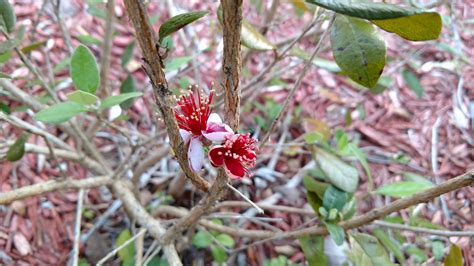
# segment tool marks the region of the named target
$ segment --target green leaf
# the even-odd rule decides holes
[[[389,32],[394,33],[405,39],[413,41],[420,41],[433,40],[438,39],[441,32],[442,26],[442,22],[440,14],[433,12],[427,12],[425,13],[417,14],[409,16],[402,17],[389,19],[375,20],[371,20],[371,22],[384,30]]]
[[[71,59],[72,58],[68,57],[63,59],[53,68],[53,73],[56,73],[60,71],[69,65],[70,65]]]
[[[2,27],[7,31],[5,32],[11,33],[15,29],[16,21],[16,16],[14,12],[14,10],[12,6],[9,2],[8,0],[0,0],[0,27]]]
[[[327,257],[324,253],[324,236],[309,236],[301,237],[298,239],[301,247],[304,253],[305,257],[309,264],[309,266],[323,266],[328,265]]]
[[[405,69],[402,73],[402,75],[404,79],[406,84],[411,90],[415,92],[416,95],[420,98],[423,96],[424,92],[423,88],[418,78],[414,73],[409,70],[407,70]]]
[[[194,235],[192,239],[192,243],[195,247],[200,248],[205,248],[211,245],[212,241],[212,236],[208,233],[203,231],[199,231]]]
[[[339,211],[341,211],[346,203],[348,199],[348,195],[345,191],[340,190],[332,185],[330,185],[326,190],[324,194],[323,203],[324,208],[326,208],[326,210],[336,209]]]
[[[79,45],[75,50],[72,56],[71,60],[70,69],[71,77],[76,88],[80,90],[95,94],[100,82],[100,78],[99,69],[95,58],[91,51],[87,47],[83,45]]]
[[[135,250],[134,240],[118,251],[118,255],[124,264],[135,261],[134,260]],[[115,247],[118,247],[122,245],[132,237],[131,232],[127,229],[126,229],[121,232],[116,240],[115,245]]]
[[[314,156],[319,166],[325,174],[328,182],[340,189],[346,192],[352,193],[356,191],[359,179],[357,169],[349,165],[341,160],[337,157],[332,154],[325,151],[321,149],[315,149]]]
[[[211,249],[211,251],[214,261],[219,263],[223,263],[227,261],[228,256],[225,250],[220,247],[216,246],[212,246]]]
[[[350,238],[351,248],[351,252],[350,256],[356,266],[365,266],[394,265],[390,260],[389,256],[386,251],[383,247],[375,237],[367,234],[359,233],[353,233]]]
[[[148,265],[151,266],[167,266],[169,265],[167,261],[167,260],[164,259],[158,256],[154,256],[152,260],[151,259]]]
[[[25,54],[27,54],[31,52],[40,48],[46,44],[48,42],[45,40],[41,41],[40,41],[32,43],[22,48],[21,47],[21,52]]]
[[[418,264],[425,262],[427,259],[427,257],[424,251],[417,247],[413,245],[411,245],[406,248],[406,252],[411,255],[415,263]]]
[[[324,139],[324,137],[321,133],[317,132],[307,132],[309,133],[305,133],[303,136],[304,139],[307,144],[311,144],[325,140]]]
[[[66,95],[66,96],[69,101],[77,103],[83,105],[92,105],[96,103],[99,99],[98,97],[93,94],[83,91],[75,91]]]
[[[18,138],[15,142],[15,143],[11,145],[8,151],[7,150],[6,159],[11,162],[12,162],[20,160],[23,156],[25,152],[25,144],[28,139],[30,135],[29,133],[25,132],[23,132]]]
[[[6,114],[10,114],[11,113],[10,109],[8,105],[2,102],[0,102],[0,111],[6,113]]]
[[[440,262],[444,255],[444,243],[440,241],[434,241],[431,243],[432,247],[432,253],[434,258]]]
[[[322,7],[336,12],[342,14],[354,17],[371,20],[390,19],[404,17],[422,13],[424,11],[413,8],[403,7],[397,5],[382,3],[354,2],[356,1],[340,0],[336,1],[332,0],[306,0],[307,3],[315,4]]]
[[[92,36],[88,35],[79,35],[75,37],[80,42],[85,45],[96,45],[100,46],[102,43],[102,41]]]
[[[315,214],[319,214],[319,210],[320,208],[325,209],[323,208],[322,207],[322,199],[318,197],[319,196],[315,193],[310,191],[307,191],[307,195],[306,193],[308,203],[309,203],[315,213]]]
[[[400,182],[392,183],[385,185],[381,187],[376,190],[376,193],[387,196],[398,197],[406,197],[414,194],[415,193],[422,191],[431,187],[433,187],[433,185],[424,182],[402,181]]]
[[[462,266],[463,264],[463,260],[462,251],[460,247],[454,244],[451,244],[450,250],[448,255],[447,256],[444,261],[444,266]]]
[[[76,115],[87,111],[87,108],[83,105],[73,102],[63,102],[51,106],[48,108],[42,110],[36,114],[33,118],[39,121],[44,122],[55,124],[61,123],[67,121]]]
[[[196,12],[191,12],[178,15],[171,18],[165,22],[160,26],[159,33],[159,42],[161,43],[162,40],[167,36],[179,30],[189,24],[199,19],[208,14],[208,12],[204,11],[194,11]]]
[[[324,222],[325,225],[331,237],[338,246],[342,245],[344,241],[345,235],[344,229],[335,224],[327,222]]]
[[[20,45],[23,39],[25,31],[25,27],[23,26],[24,25],[20,26],[14,38],[12,38],[1,43],[0,44],[0,54],[3,54],[8,52],[16,47]]]
[[[393,241],[392,240],[382,229],[376,228],[372,232],[375,237],[382,243],[382,245],[396,257],[399,263],[404,264],[405,262],[405,258],[402,251],[401,252],[400,246]]]
[[[352,143],[351,143],[347,146],[350,151],[357,159],[360,163],[364,169],[368,178],[370,187],[372,190],[373,184],[373,180],[372,176],[365,154],[360,150],[356,144]]]
[[[325,192],[330,185],[326,183],[317,181],[313,177],[309,176],[304,176],[303,181],[303,183],[306,189],[309,191],[316,193],[319,198],[322,199],[324,198]]]
[[[135,45],[135,41],[133,41],[129,44],[128,44],[126,48],[125,48],[121,58],[121,66],[124,67],[125,67],[130,60],[133,56],[133,53]]]
[[[183,57],[176,57],[171,60],[165,64],[165,68],[166,72],[170,72],[178,69],[192,60],[192,57],[190,56],[185,56]]]
[[[0,78],[7,79],[12,79],[9,75],[2,72],[0,72]]]
[[[233,248],[235,244],[235,243],[234,239],[230,236],[226,234],[219,234],[216,238],[222,245],[226,247]]]
[[[331,44],[334,57],[336,62],[343,71],[354,81],[366,87],[371,88],[376,85],[385,65],[386,46],[384,40],[370,23],[364,20],[356,18],[341,15],[337,15],[335,22],[331,30]]]
[[[0,63],[3,63],[9,60],[12,56],[12,55],[11,51],[6,51],[8,52],[1,53],[0,56]]]
[[[135,80],[134,79],[132,75],[128,75],[126,79],[123,82],[120,88],[120,94],[122,95],[128,93],[136,92]],[[125,101],[120,104],[120,107],[125,110],[130,108],[133,104],[134,99],[133,98]]]
[[[118,95],[112,96],[107,97],[101,104],[100,108],[103,109],[111,107],[117,105],[126,101],[127,100],[134,98],[139,97],[143,95],[143,93],[139,92],[129,92],[131,93],[126,93]]]
[[[243,20],[242,24],[241,35],[241,44],[251,49],[260,50],[273,50],[277,48],[272,44],[246,20]]]
[[[433,185],[435,184],[431,181],[422,176],[418,175],[414,173],[408,172],[403,172],[402,175],[405,180],[408,181],[423,183],[425,183],[429,185]]]

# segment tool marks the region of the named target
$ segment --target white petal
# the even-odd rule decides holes
[[[225,140],[225,136],[234,134],[231,132],[222,131],[224,132],[218,132],[206,133],[203,131],[202,133],[204,137],[205,137],[210,140],[214,142],[222,142]]]
[[[118,105],[114,105],[116,106],[111,107],[109,111],[109,113],[108,120],[111,121],[115,120],[117,118],[121,115],[122,111],[121,107]]]
[[[202,166],[203,166],[205,154],[203,146],[199,138],[192,138],[189,146],[188,155],[188,159],[191,167],[193,171],[197,172],[197,171],[201,170]]]
[[[184,142],[184,143],[188,143],[192,134],[192,133],[183,129],[179,129],[180,134]]]
[[[220,124],[222,123],[222,119],[220,117],[217,113],[211,113],[209,116],[207,123],[208,126],[211,123],[215,123]]]

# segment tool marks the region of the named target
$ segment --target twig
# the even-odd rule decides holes
[[[416,233],[420,233],[448,237],[456,237],[454,236],[463,237],[474,237],[474,231],[457,231],[441,230],[433,229],[418,227],[411,226],[403,224],[400,224],[392,223],[378,220],[373,222],[373,224],[380,226],[396,229],[404,230],[408,231],[412,231]]]
[[[441,119],[442,118],[438,117],[435,122],[432,129],[431,151],[432,170],[435,177],[435,183],[438,184],[439,182],[438,173],[437,175],[438,169],[438,152],[437,148],[438,142],[438,129],[441,123]],[[451,218],[451,213],[450,213],[443,195],[441,195],[440,198],[441,206],[444,214],[447,218]]]
[[[58,23],[62,34],[64,38],[66,46],[70,55],[72,55],[74,50],[72,45],[71,38],[71,37],[67,29],[66,28],[63,20],[60,13],[61,0],[56,0],[56,2],[55,4],[54,2],[55,0],[52,0],[54,8],[54,13],[56,17]]]
[[[81,241],[83,242],[87,242],[89,238],[94,232],[96,230],[104,225],[109,217],[116,214],[117,210],[122,206],[122,201],[117,199],[118,200],[115,200],[111,203],[109,208],[100,216],[96,219],[95,218],[94,224],[87,232],[81,236]]]
[[[74,239],[73,248],[71,256],[71,265],[73,266],[77,266],[79,261],[80,236],[81,230],[81,224],[82,214],[83,202],[85,193],[84,189],[80,189],[78,195],[76,210],[76,217],[74,231]]]
[[[306,209],[287,206],[277,205],[267,205],[259,204],[259,207],[265,210],[270,211],[279,211],[283,212],[299,214],[304,215],[313,216],[315,215],[313,210]],[[249,203],[241,201],[225,201],[219,203],[213,208],[213,212],[219,209],[224,208],[239,207],[243,208],[251,206],[249,204]]]
[[[110,252],[104,257],[99,261],[97,263],[98,266],[102,265],[110,258],[114,256],[122,249],[128,245],[132,242],[136,240],[135,239],[146,233],[146,229],[141,229],[138,233],[126,241],[121,245],[116,248]]]
[[[257,205],[243,194],[238,190],[231,185],[232,184],[227,183],[227,187],[234,191],[236,193],[240,196],[246,201],[253,207],[257,210],[258,213],[263,214],[264,212],[264,210]]]
[[[150,167],[154,165],[165,156],[167,155],[169,151],[169,147],[162,147],[162,148],[158,150],[153,152],[151,156],[147,157],[146,159],[142,161],[135,167],[132,179],[132,183],[134,187],[134,192],[138,197],[138,192],[140,188],[140,178]]]
[[[153,252],[151,254],[150,253],[148,257],[143,264],[145,266],[147,266],[151,261],[161,250],[161,246],[157,246],[159,247],[153,248]]]
[[[102,186],[105,185],[110,185],[112,181],[109,176],[98,176],[98,177],[82,179],[78,180],[69,180],[59,181],[53,180],[19,188],[14,190],[0,193],[0,205],[8,204],[16,200],[20,200],[29,197],[36,196],[42,194],[59,190],[74,189],[84,189]]]
[[[277,124],[278,124],[286,110],[290,101],[292,100],[297,88],[299,88],[302,80],[311,66],[312,62],[319,52],[323,41],[329,32],[335,19],[335,14],[333,14],[330,20],[330,22],[326,30],[322,34],[311,56],[306,63],[297,80],[295,84],[289,93],[283,104],[281,109],[274,121],[272,123],[267,133],[260,143],[260,149],[262,149],[270,137]]]
[[[114,27],[113,29],[115,14],[115,0],[108,0],[106,5],[107,13],[106,17],[105,34],[103,43],[101,48],[102,52],[101,60],[100,83],[100,91],[105,94],[105,96],[111,95],[111,91],[108,85],[108,77],[110,66],[110,60],[112,45],[113,37],[113,33]]]

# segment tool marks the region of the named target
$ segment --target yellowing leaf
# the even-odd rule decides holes
[[[425,13],[402,17],[389,19],[377,20],[372,20],[371,22],[386,31],[394,33],[400,36],[405,39],[413,41],[419,41],[434,40],[438,38],[442,28],[442,22],[441,17],[438,13],[434,12],[428,12],[430,13]]]
[[[444,262],[444,266],[461,266],[463,265],[463,261],[462,252],[460,247],[454,244],[452,244],[448,255],[445,259]]]

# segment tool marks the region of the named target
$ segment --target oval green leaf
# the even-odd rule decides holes
[[[123,94],[134,92],[136,91],[135,81],[132,75],[128,75],[126,79],[123,82],[120,88],[120,93]],[[120,104],[120,107],[125,110],[129,108],[133,105],[133,99],[128,99]]]
[[[413,8],[403,7],[397,5],[382,3],[354,2],[356,1],[338,0],[339,1],[330,0],[306,0],[306,2],[317,5],[344,15],[366,19],[373,20],[398,18],[423,13],[425,13],[421,10]]]
[[[226,234],[219,234],[216,238],[222,245],[226,247],[233,248],[235,244],[235,243],[234,239],[230,236]]]
[[[359,233],[355,233],[350,236],[351,250],[350,256],[356,265],[372,266],[385,265],[389,266],[394,265],[391,261],[386,251],[383,247],[375,237],[367,234]]]
[[[45,40],[41,41],[40,41],[32,43],[22,48],[21,47],[21,52],[24,52],[22,53],[27,54],[31,52],[40,48],[46,44],[48,42]]]
[[[325,151],[321,149],[315,149],[314,157],[322,171],[325,173],[328,182],[340,189],[346,192],[353,193],[357,188],[359,177],[357,169],[350,165],[344,162],[334,155]]]
[[[83,91],[75,91],[66,95],[67,99],[72,102],[78,103],[84,105],[90,105],[94,104],[98,101],[98,97],[93,94]]]
[[[15,143],[11,145],[8,151],[7,150],[6,159],[11,162],[12,162],[20,160],[23,156],[25,152],[25,144],[28,139],[30,135],[29,133],[23,132],[18,138],[15,142]]]
[[[227,261],[228,256],[225,250],[220,247],[216,246],[212,246],[211,249],[211,251],[214,261],[218,263],[223,263]]]
[[[402,73],[402,75],[404,79],[406,84],[411,90],[415,92],[416,95],[420,98],[423,96],[424,92],[423,88],[418,78],[414,73],[409,70],[405,69]]]
[[[327,257],[324,253],[324,236],[314,236],[310,235],[310,236],[301,237],[298,239],[301,247],[304,253],[305,257],[309,264],[309,266],[324,266],[328,265]]]
[[[417,14],[409,16],[389,19],[377,20],[371,20],[371,22],[384,30],[389,32],[394,33],[405,39],[413,41],[420,41],[433,40],[438,39],[441,32],[442,26],[442,22],[440,14],[433,12],[426,12],[428,13]]]
[[[208,233],[203,231],[199,231],[194,235],[192,239],[192,243],[195,247],[200,248],[205,248],[211,245],[212,241],[212,236]]]
[[[118,255],[124,264],[128,262],[132,262],[134,261],[135,249],[134,241],[132,241],[124,247],[118,251]],[[127,229],[124,229],[119,235],[116,240],[115,246],[116,248],[122,245],[130,239],[132,238],[131,232]]]
[[[99,69],[95,58],[91,51],[87,47],[83,45],[79,45],[75,50],[73,54],[71,59],[70,70],[71,77],[76,88],[80,90],[95,94],[100,82],[100,78]]]
[[[342,227],[332,223],[324,222],[325,225],[331,237],[338,246],[342,245],[344,241],[345,237],[345,233]]]
[[[331,44],[334,57],[336,62],[343,71],[354,81],[366,87],[371,88],[376,85],[385,65],[385,60],[386,48],[384,40],[370,23],[364,20],[341,15],[337,15],[335,22],[331,30]]]
[[[376,193],[387,196],[398,197],[405,197],[413,195],[413,194],[427,189],[434,186],[433,185],[425,182],[402,181],[403,182],[398,182],[385,185],[381,187],[376,190]]]
[[[35,115],[34,118],[39,121],[44,122],[55,124],[61,123],[67,121],[76,115],[87,111],[87,108],[85,106],[75,102],[63,102],[50,106],[49,108],[42,110]]]
[[[8,0],[0,0],[0,27],[2,27],[9,33],[13,32],[15,28],[16,22],[16,16],[12,7]]]
[[[326,190],[324,194],[323,203],[324,208],[326,208],[326,210],[336,209],[339,211],[341,211],[346,203],[348,199],[348,194],[331,185],[326,189]]]
[[[399,262],[403,265],[405,261],[405,258],[399,244],[395,242],[390,238],[388,234],[383,231],[382,229],[377,228],[373,230],[372,234],[381,242],[383,246],[395,256]]]
[[[208,14],[208,12],[204,11],[194,11],[196,12],[191,12],[178,15],[171,18],[165,22],[160,26],[159,33],[159,42],[161,43],[162,40],[167,36],[179,30],[189,24],[199,19]]]
[[[118,95],[112,96],[110,96],[103,101],[100,107],[102,109],[108,108],[113,106],[118,105],[123,102],[130,99],[142,96],[142,93],[140,92],[129,92],[131,93],[126,93]]]

